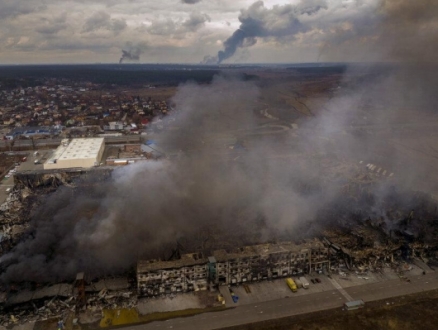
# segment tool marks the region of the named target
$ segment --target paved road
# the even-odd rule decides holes
[[[365,285],[346,288],[345,289],[354,299],[361,299],[365,301],[370,301],[383,299],[402,295],[438,289],[438,274],[434,272],[423,276],[410,277],[410,282],[399,280],[394,280],[386,281]]]
[[[7,197],[9,194],[9,193],[5,191],[9,188],[12,188],[14,185],[13,177],[11,175],[11,177],[0,180],[0,204],[4,203],[5,202]]]
[[[123,328],[129,330],[152,329],[176,329],[181,330],[204,329],[215,329],[266,320],[290,316],[339,307],[340,308],[347,300],[339,290],[334,289],[327,291],[318,293],[314,293],[302,296],[298,296],[260,303],[244,305],[234,308],[219,312],[201,314],[192,317],[171,319],[172,320],[155,322],[145,325],[130,326]],[[347,288],[343,289],[355,299],[361,299],[365,301],[370,301],[377,300],[419,292],[438,289],[438,274],[431,273],[423,276],[411,277],[411,282],[399,280],[392,280]]]

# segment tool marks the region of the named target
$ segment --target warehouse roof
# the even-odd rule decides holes
[[[102,145],[104,142],[104,138],[78,138],[74,139],[69,143],[64,140],[62,144],[58,147],[52,155],[50,160],[60,160],[79,159],[96,158]]]
[[[186,254],[182,255],[180,259],[167,261],[156,260],[152,260],[144,261],[143,260],[139,261],[137,267],[137,271],[140,273],[147,271],[152,271],[164,269],[172,269],[190,266],[199,265],[205,265],[207,262],[207,258],[204,258],[201,254],[197,253]]]

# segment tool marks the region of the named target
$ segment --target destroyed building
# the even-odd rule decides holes
[[[206,258],[198,253],[184,254],[179,260],[161,261],[154,260],[144,261],[139,261],[137,267],[137,282],[139,295],[153,296],[165,293],[169,293],[205,290],[210,286],[234,284],[272,279],[311,272],[330,268],[330,261],[329,250],[320,240],[314,240],[299,245],[289,242],[274,244],[264,244],[237,248],[233,251],[221,250],[214,251],[212,256]]]
[[[171,261],[161,261],[157,260],[139,261],[137,269],[138,292],[142,295],[153,296],[166,293],[177,292],[183,292],[207,289],[207,280],[208,260],[197,253],[188,254],[182,255],[180,259]]]

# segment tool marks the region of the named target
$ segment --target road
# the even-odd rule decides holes
[[[200,314],[192,317],[171,319],[166,321],[159,321],[148,324],[124,327],[126,330],[169,329],[187,330],[198,329],[218,329],[226,327],[279,318],[334,308],[341,307],[347,300],[339,290],[334,289],[327,291],[300,296],[293,296],[277,300],[254,304],[243,305],[223,311]],[[413,293],[438,289],[438,275],[434,272],[429,274],[410,278],[410,282],[399,280],[393,280],[357,286],[343,289],[354,299],[361,299],[367,301],[379,300]]]
[[[24,140],[26,139],[18,140],[14,140],[14,147],[10,148],[11,141],[0,140],[0,148],[6,148],[12,150],[31,150],[58,146],[61,142],[63,138],[48,138],[46,139],[37,139],[32,142],[32,140]],[[128,135],[124,136],[116,137],[113,136],[105,137],[105,142],[111,144],[118,143],[122,144],[127,143],[138,143],[141,139],[141,135]]]
[[[5,191],[9,188],[12,188],[14,185],[14,181],[12,176],[8,178],[4,178],[0,183],[0,204],[3,204],[6,200],[9,193]]]

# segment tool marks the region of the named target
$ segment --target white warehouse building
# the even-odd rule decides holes
[[[50,169],[73,168],[77,167],[88,168],[99,164],[103,154],[105,146],[104,142],[104,138],[77,138],[70,141],[67,139],[62,140],[61,144],[53,153],[47,161],[43,164],[44,169]]]

